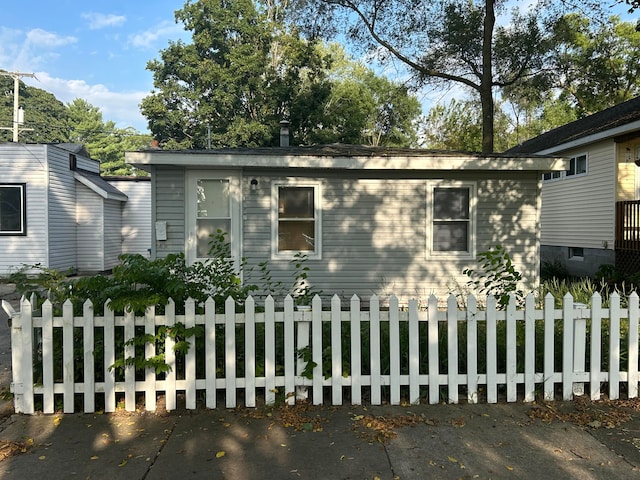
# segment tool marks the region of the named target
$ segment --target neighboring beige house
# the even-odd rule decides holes
[[[152,174],[152,259],[184,251],[189,263],[206,257],[209,234],[219,228],[228,231],[234,258],[246,258],[249,268],[267,260],[275,281],[292,284],[292,259],[298,251],[308,255],[309,278],[313,286],[328,294],[369,296],[395,294],[404,299],[446,294],[456,284],[466,284],[463,268],[475,267],[478,253],[503,243],[526,278],[526,288],[532,288],[539,280],[539,234],[541,174],[546,171],[565,171],[567,160],[550,157],[470,154],[342,145],[321,146],[175,151],[156,149],[125,153],[127,162]]]
[[[150,247],[150,181],[140,182],[137,190],[125,189],[121,190],[100,176],[100,163],[90,158],[83,146],[75,144],[50,144],[0,143],[0,275],[5,275],[25,265],[39,264],[43,267],[80,273],[95,273],[109,270],[119,263],[118,256],[125,252],[147,254]],[[124,186],[123,180],[113,181]],[[130,212],[133,207],[136,212],[134,217]],[[132,235],[138,239],[133,243]]]
[[[601,265],[614,265],[621,271],[632,273],[640,270],[640,162],[640,97],[613,107],[547,132],[507,151],[506,154],[533,154],[562,156],[570,159],[570,168],[563,172],[548,172],[543,175],[541,230],[542,262],[559,262],[571,274],[579,276],[594,276]]]

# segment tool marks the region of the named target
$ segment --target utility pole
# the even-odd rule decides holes
[[[20,128],[19,125],[23,123],[23,112],[19,107],[19,81],[21,77],[27,77],[36,78],[34,73],[9,72],[5,71],[0,71],[0,76],[11,76],[14,80],[14,95],[13,118],[13,123],[12,127],[0,127],[0,129],[13,131],[13,142],[18,142],[18,135],[20,131],[34,130],[30,128]]]

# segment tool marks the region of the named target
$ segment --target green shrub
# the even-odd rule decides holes
[[[492,249],[478,254],[478,259],[479,269],[476,270],[468,268],[463,270],[463,274],[467,275],[470,279],[467,283],[467,287],[478,294],[485,295],[493,295],[496,299],[499,307],[504,308],[508,305],[510,296],[513,293],[519,306],[523,302],[524,295],[523,291],[519,289],[519,283],[522,279],[522,275],[515,268],[509,254],[502,245],[498,245]]]

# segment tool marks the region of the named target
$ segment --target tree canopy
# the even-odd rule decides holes
[[[19,142],[40,143],[78,143],[84,145],[92,158],[100,161],[101,174],[110,175],[130,175],[134,174],[146,175],[125,163],[124,152],[128,150],[136,150],[150,145],[151,135],[142,134],[131,127],[117,128],[113,121],[104,121],[99,108],[92,105],[85,100],[79,98],[65,105],[52,94],[44,90],[27,85],[19,81],[19,102],[24,111],[24,130],[19,133]],[[0,141],[7,142],[12,141],[14,83],[12,78],[0,75],[0,87],[4,93],[0,100],[0,126],[8,128],[0,130]]]
[[[26,85],[20,80],[19,85],[19,102],[24,111],[24,124],[20,127],[26,129],[19,134],[19,140],[23,142],[43,143],[54,142],[68,142],[68,112],[64,104],[52,94],[44,90]],[[13,128],[14,80],[7,76],[0,76],[0,91],[4,94],[0,98],[0,127]],[[12,130],[1,129],[0,134],[0,141],[7,142],[12,140]]]
[[[364,51],[378,51],[382,62],[396,61],[403,65],[416,88],[429,84],[443,85],[453,83],[475,94],[481,106],[482,132],[482,151],[489,152],[494,151],[494,92],[527,81],[548,66],[548,56],[551,47],[549,26],[571,2],[566,0],[556,2],[545,0],[537,2],[536,7],[522,13],[517,7],[508,13],[506,0],[443,0],[439,1],[419,0],[408,2],[401,0],[299,0],[296,21],[310,35],[329,35],[340,32]],[[599,11],[599,2],[582,1],[578,3],[594,12]],[[497,18],[509,20],[498,23]]]
[[[635,30],[634,24],[620,21],[620,17],[612,16],[605,22],[594,22],[584,15],[570,14],[557,19],[548,38],[550,47],[548,61],[548,68],[526,82],[517,83],[504,88],[496,100],[495,145],[497,150],[501,151],[546,131],[628,100],[640,95],[640,33]],[[427,133],[425,137],[427,146],[439,148],[443,145],[454,145],[468,149],[477,147],[481,128],[480,108],[475,101],[471,100],[435,106],[427,116]],[[444,121],[444,126],[434,134],[433,127]],[[456,121],[462,126],[458,132],[454,127]]]
[[[160,58],[149,62],[147,67],[154,74],[154,91],[141,103],[142,113],[148,118],[151,131],[167,148],[237,147],[273,146],[278,144],[280,120],[289,120],[294,145],[333,142],[390,144],[407,146],[415,142],[415,122],[420,112],[420,105],[405,87],[381,78],[368,69],[349,60],[339,48],[302,38],[297,30],[285,28],[282,17],[287,10],[285,3],[262,3],[251,0],[203,0],[187,2],[175,16],[192,34],[192,43],[172,42],[160,54]]]

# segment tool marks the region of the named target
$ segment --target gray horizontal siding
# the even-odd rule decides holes
[[[155,221],[167,221],[167,241],[154,241],[155,255],[160,258],[172,253],[184,252],[185,242],[185,172],[183,168],[177,167],[156,167],[152,173],[152,187],[155,191]]]
[[[476,267],[475,261],[466,259],[427,258],[426,196],[428,175],[420,179],[402,177],[358,179],[347,173],[345,178],[337,175],[309,176],[309,180],[322,182],[322,260],[307,260],[310,282],[326,293],[369,295],[394,293],[405,298],[426,296],[432,293],[444,294],[468,281],[461,273],[465,267]],[[460,172],[439,176],[457,180],[477,182],[477,251],[485,250],[500,243],[508,246],[513,259],[532,285],[538,278],[538,257],[537,214],[538,174],[534,172],[500,173],[501,179],[492,173]],[[243,254],[254,268],[262,261],[268,260],[273,279],[289,286],[293,282],[291,264],[286,260],[271,260],[270,186],[272,180],[283,181],[285,176],[266,176],[264,172],[245,172],[245,179],[259,177],[259,187],[255,192],[248,189],[248,181],[243,181]]]

